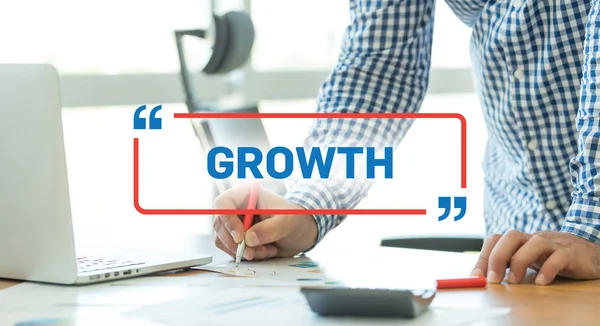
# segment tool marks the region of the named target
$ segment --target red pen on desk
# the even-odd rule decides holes
[[[247,203],[246,210],[252,210],[256,209],[259,194],[260,190],[260,182],[256,180],[252,182],[250,192]],[[239,266],[245,250],[245,240],[244,238],[238,246],[236,256],[236,268]],[[254,217],[253,213],[246,213],[243,219],[244,233],[248,231],[252,224]]]
[[[442,279],[436,281],[436,289],[440,289],[465,288],[486,287],[487,281],[485,277],[468,277],[470,278],[450,279]]]

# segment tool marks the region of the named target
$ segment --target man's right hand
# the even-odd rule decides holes
[[[213,225],[215,232],[215,245],[234,258],[238,245],[245,236],[246,248],[244,255],[245,260],[258,260],[276,257],[291,257],[310,248],[315,244],[317,237],[317,225],[312,215],[260,215],[257,221],[245,234],[240,216],[234,215],[220,215],[215,218]],[[222,193],[215,201],[215,209],[245,209],[244,205],[250,191],[250,183],[236,186]],[[257,209],[303,209],[303,207],[289,202],[282,197],[262,187],[258,197]]]

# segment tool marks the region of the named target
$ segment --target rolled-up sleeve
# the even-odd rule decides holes
[[[577,116],[578,144],[578,155],[572,160],[570,165],[572,178],[574,185],[574,190],[572,194],[572,203],[562,227],[562,231],[571,233],[596,243],[600,244],[600,105],[598,101],[600,81],[600,67],[598,63],[600,40],[600,0],[593,0],[586,29],[583,75],[581,86],[580,105]]]
[[[427,89],[433,28],[434,0],[381,0],[377,1],[350,0],[350,23],[346,31],[338,62],[319,90],[317,105],[317,111],[324,113],[389,113],[418,111]],[[396,146],[413,122],[407,119],[315,119],[304,144],[305,148],[336,146]],[[331,178],[320,182],[295,176],[290,182],[286,199],[308,209],[353,209],[367,194],[373,181],[364,178],[344,179]],[[317,244],[330,231],[345,219],[345,215],[314,215],[318,230]]]

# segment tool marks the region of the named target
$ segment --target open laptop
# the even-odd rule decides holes
[[[208,264],[213,260],[211,256],[183,253],[168,253],[136,251],[75,247],[63,135],[58,73],[51,65],[37,64],[0,64],[0,278],[5,278],[63,284],[86,284]]]

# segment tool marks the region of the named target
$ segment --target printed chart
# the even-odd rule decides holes
[[[247,261],[243,261],[237,269],[233,261],[208,265],[200,267],[198,269],[216,272],[233,276],[252,278],[259,278],[265,281],[264,287],[278,286],[278,282],[294,283],[299,286],[306,285],[343,286],[344,284],[336,279],[329,277],[324,269],[317,262],[305,257],[298,257],[296,258],[289,258],[273,259],[259,262]]]

